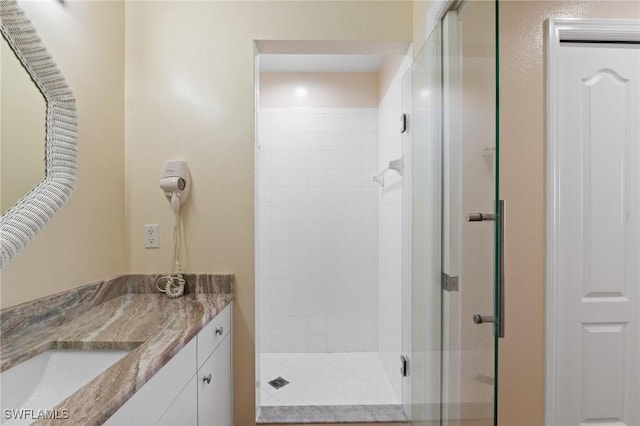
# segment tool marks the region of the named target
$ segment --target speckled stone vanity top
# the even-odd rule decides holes
[[[49,349],[131,349],[130,353],[54,408],[69,410],[69,419],[51,420],[39,420],[36,424],[97,425],[105,421],[158,371],[218,313],[233,300],[233,274],[184,274],[187,282],[184,297],[170,299],[155,290],[155,275],[127,275],[84,286],[45,298],[0,310],[0,372]]]

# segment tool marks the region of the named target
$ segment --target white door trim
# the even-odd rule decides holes
[[[546,132],[546,223],[545,264],[546,322],[545,328],[546,336],[545,371],[545,424],[555,425],[556,414],[553,409],[557,390],[554,378],[557,377],[557,313],[557,270],[558,260],[557,239],[558,209],[559,205],[558,194],[559,175],[558,154],[558,130],[557,121],[558,89],[557,84],[559,76],[558,63],[560,41],[640,41],[640,20],[630,19],[592,19],[550,18],[547,23],[546,58],[547,62],[546,75],[546,117],[547,121]]]

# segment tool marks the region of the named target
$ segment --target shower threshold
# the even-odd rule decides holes
[[[275,424],[291,424],[356,423],[386,423],[408,424],[402,405],[392,405],[331,405],[263,406],[260,410],[257,423],[262,425]]]

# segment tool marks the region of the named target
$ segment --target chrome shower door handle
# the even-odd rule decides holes
[[[498,287],[497,291],[498,303],[498,338],[505,338],[505,246],[506,240],[505,236],[506,220],[506,215],[505,200],[499,200],[498,221],[498,263]]]
[[[489,213],[469,213],[466,215],[468,223],[469,222],[494,221],[495,219],[495,214]]]
[[[505,255],[505,232],[506,212],[504,200],[499,200],[498,210],[497,214],[479,213],[471,213],[467,214],[467,221],[471,222],[494,221],[498,221],[497,225],[498,251],[497,255],[498,266],[497,270],[498,276],[496,294],[497,292],[497,306],[495,310],[497,315],[497,319],[492,316],[483,316],[476,313],[473,317],[474,324],[491,323],[497,322],[497,327],[496,331],[499,338],[505,338],[505,267],[504,263]]]
[[[473,317],[473,322],[476,324],[490,323],[494,323],[496,319],[492,316],[485,316],[478,314],[474,314]]]

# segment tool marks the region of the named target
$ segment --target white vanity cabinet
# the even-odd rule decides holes
[[[169,425],[174,426],[230,426],[232,422],[232,335],[231,331],[232,307],[230,303],[193,339],[120,408],[105,424],[115,426]]]

